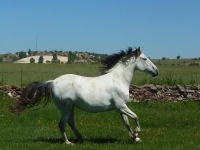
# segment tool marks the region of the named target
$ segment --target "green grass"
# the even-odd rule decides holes
[[[156,65],[169,66],[187,66],[191,64],[192,63],[200,63],[200,59],[199,58],[193,59],[195,58],[191,59],[193,58],[188,58],[186,59],[183,58],[179,59],[164,59],[166,60],[159,59],[155,59],[151,61]]]
[[[96,76],[100,75],[99,69],[99,65],[91,64],[86,65],[84,64],[24,64],[6,63],[0,63],[0,84],[16,85],[18,86],[22,85],[25,86],[31,82],[36,81],[45,81],[54,79],[59,76],[65,74],[76,74],[86,76]]]
[[[16,116],[8,112],[7,108],[11,101],[4,95],[0,94],[0,149],[73,149],[144,149],[200,149],[199,139],[200,135],[199,124],[200,126],[200,104],[192,102],[182,103],[161,103],[157,102],[151,103],[142,102],[138,103],[130,103],[129,106],[139,117],[142,130],[139,137],[144,141],[138,144],[134,143],[129,137],[128,133],[119,115],[115,111],[95,114],[86,113],[76,109],[75,112],[75,119],[77,127],[86,139],[86,142],[82,144],[78,143],[73,147],[65,145],[61,139],[60,132],[57,125],[60,115],[57,109],[53,103],[50,103],[45,107],[39,110],[34,111],[26,110],[21,116]],[[0,85],[10,84],[9,85],[25,86],[31,82],[36,81],[44,81],[53,79],[63,74],[72,73],[87,76],[99,76],[100,74],[98,69],[99,65],[85,65],[77,64],[70,65],[58,64],[24,64],[2,63],[0,65]],[[159,76],[154,78],[147,74],[137,71],[135,73],[132,83],[134,84],[141,85],[149,83],[158,84],[168,84],[172,85],[177,84],[200,84],[200,68],[197,66],[168,66],[163,65],[158,67],[159,69]],[[67,126],[67,134],[70,140],[75,142],[75,136]],[[134,121],[131,120],[132,127],[135,127]]]
[[[134,149],[138,150],[145,149],[149,150],[150,149],[166,150],[171,149],[200,149],[200,145],[199,141],[200,133],[199,127],[200,123],[200,106],[198,102],[176,103],[161,103],[157,102],[147,103],[146,101],[138,103],[134,103],[132,102],[128,104],[129,108],[135,112],[138,115],[142,130],[139,136],[143,141],[142,143],[135,143],[131,140],[119,114],[114,111],[93,114],[84,112],[77,109],[75,111],[75,121],[77,127],[84,137],[86,141],[83,143],[78,143],[74,146],[70,146],[63,144],[57,124],[59,121],[60,115],[58,110],[52,102],[45,107],[41,109],[33,111],[31,110],[27,110],[22,114],[18,116],[14,115],[7,111],[7,108],[11,100],[1,96],[0,105],[0,149],[75,149],[118,149]],[[76,142],[76,138],[69,127],[67,125],[67,135],[71,141]],[[130,120],[132,127],[135,127],[134,121]]]
[[[200,67],[198,66],[157,66],[159,70],[159,73],[157,77],[151,77],[151,76],[147,74],[142,72],[136,71],[135,75],[134,75],[132,83],[138,85],[149,84],[156,84],[161,85],[165,84],[170,85],[174,85],[178,84],[183,85],[195,85],[200,84]]]
[[[89,65],[81,64],[26,64],[3,63],[2,63],[0,63],[0,85],[4,85],[6,84],[10,85],[25,86],[34,81],[43,81],[55,79],[57,77],[63,74],[69,74],[69,73],[92,77],[95,76],[99,76],[100,74],[99,69],[100,65],[95,64],[87,64]],[[152,83],[150,84],[155,84],[164,85],[162,84],[174,85],[178,84],[185,85],[189,85],[187,84],[193,85],[200,84],[200,67],[198,66],[171,66],[167,65],[169,66],[158,66],[159,71],[159,75],[155,78],[151,77],[151,75],[138,71],[135,72],[132,82],[132,84],[140,85],[147,84]]]

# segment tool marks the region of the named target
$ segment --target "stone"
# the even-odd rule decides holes
[[[182,97],[178,97],[177,99],[178,101],[182,101],[184,99]]]
[[[178,89],[177,88],[176,86],[169,86],[169,89],[174,90]]]
[[[155,86],[152,84],[150,84],[149,87],[151,91],[155,93],[156,91],[157,93],[157,89],[156,86]]]
[[[134,99],[131,101],[138,103],[139,101],[140,100]]]
[[[189,99],[193,99],[193,97],[191,93],[190,93],[188,94],[187,95],[188,100]]]
[[[193,90],[188,90],[187,88],[186,92],[189,93],[195,93],[195,91]]]
[[[13,96],[11,92],[9,92],[8,95],[10,98],[13,98]]]
[[[164,88],[164,87],[160,85],[156,85],[156,88],[159,89],[159,90]]]
[[[185,88],[179,85],[177,85],[177,87],[179,91],[179,92],[184,93],[185,92]]]

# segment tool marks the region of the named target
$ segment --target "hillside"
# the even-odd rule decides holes
[[[53,60],[59,63],[59,62],[62,63],[87,63],[85,64],[92,63],[96,63],[106,56],[105,54],[100,54],[85,52],[74,52],[68,51],[70,52],[56,51],[49,51],[51,52],[43,51],[28,51],[28,53],[26,52],[18,52],[14,54],[9,53],[0,55],[0,62],[5,62],[24,63],[30,63],[30,59],[34,59],[34,63],[38,63],[40,55],[41,56],[43,57],[43,63],[51,63],[52,61]],[[53,54],[56,58],[57,59],[53,59]]]
[[[29,51],[28,53],[26,52],[18,52],[14,54],[9,53],[0,55],[0,62],[5,62],[24,63],[30,63],[30,59],[33,58],[35,61],[35,63],[38,63],[39,57],[42,56],[43,56],[43,63],[49,63],[51,62],[53,58],[53,54],[56,54],[58,59],[60,63],[67,63],[69,59],[69,63],[83,63],[81,64],[95,63],[100,62],[103,58],[107,56],[106,54],[100,54],[85,52],[74,52],[68,51],[70,52],[56,51],[49,51],[51,52],[43,51]],[[163,59],[152,59],[152,61],[155,65],[166,66],[200,66],[200,58],[190,58],[182,59],[184,58],[178,59],[172,59],[167,58]],[[23,57],[22,55],[23,53]],[[71,60],[72,58],[72,62]]]
[[[16,63],[30,63],[30,59],[33,58],[35,61],[35,63],[39,63],[38,62],[40,56],[29,56],[31,57],[27,57],[13,62]],[[53,56],[51,56],[45,55],[47,56],[43,56],[43,63],[46,63],[48,60],[50,63],[53,58]],[[59,62],[66,63],[68,62],[68,57],[61,56],[57,56],[57,58],[61,61]]]

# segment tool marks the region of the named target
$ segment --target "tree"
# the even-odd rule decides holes
[[[56,61],[57,59],[57,54],[55,53],[53,53],[52,57],[53,55],[53,59],[51,60]]]
[[[166,57],[163,57],[162,60],[166,60]]]
[[[177,59],[180,59],[180,56],[177,56]]]
[[[38,62],[39,63],[43,63],[44,58],[42,57],[44,56],[40,56]]]
[[[31,49],[28,50],[28,55],[31,56]]]
[[[69,50],[68,59],[68,63],[74,63],[74,60],[77,58],[76,53],[74,53],[70,51]]]
[[[35,63],[35,59],[33,58],[31,58],[30,61],[30,63]]]
[[[50,63],[50,61],[48,60],[46,60],[46,63]]]
[[[53,53],[52,57],[53,55],[53,57],[51,62],[54,63],[60,63],[60,61],[57,57],[57,53]]]
[[[15,56],[13,56],[12,59],[13,62],[18,60],[19,59]]]
[[[37,51],[33,51],[33,56],[37,55]]]
[[[50,62],[55,63],[60,63],[60,60],[58,58],[57,60],[53,60]]]
[[[21,51],[20,53],[19,51],[19,58],[21,59],[26,58],[26,52]]]
[[[0,58],[0,62],[3,62],[3,58],[1,56]]]

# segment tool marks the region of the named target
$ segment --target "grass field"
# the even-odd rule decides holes
[[[86,76],[99,76],[100,74],[99,67],[101,67],[100,65],[88,64],[89,65],[79,64],[21,64],[5,63],[1,63],[0,66],[0,85],[4,85],[6,84],[10,85],[25,86],[31,82],[36,81],[43,81],[55,79],[57,77],[63,74],[71,73]],[[172,66],[169,65],[165,66],[158,66],[159,70],[159,76],[158,76],[154,78],[150,75],[142,72],[136,71],[133,78],[132,84],[141,85],[150,83],[155,84],[160,84],[158,85],[166,84],[171,85],[182,84],[186,85],[191,84],[191,85],[196,84],[200,84],[200,66]]]
[[[199,63],[200,65],[200,58],[191,59],[187,58],[189,59],[164,59],[166,60],[157,59],[151,60],[153,61],[155,65],[170,66],[189,66],[190,64]]]
[[[7,111],[7,107],[11,101],[7,98],[1,99],[0,104],[0,149],[43,149],[96,149],[100,150],[111,149],[134,149],[139,150],[143,149],[164,150],[175,149],[179,150],[188,149],[194,150],[195,149],[200,149],[200,145],[199,141],[200,133],[199,127],[200,123],[200,105],[194,102],[180,103],[148,103],[144,102],[136,103],[132,102],[128,104],[129,108],[133,110],[139,117],[142,131],[138,136],[144,141],[141,143],[135,143],[131,140],[119,114],[114,111],[94,114],[83,112],[75,108],[75,121],[77,127],[83,135],[86,141],[83,143],[78,143],[74,146],[64,145],[57,125],[60,115],[58,110],[53,103],[49,103],[46,107],[35,111],[27,110],[22,114],[18,116],[12,114]],[[67,125],[67,133],[70,140],[76,142],[75,136]],[[135,125],[131,119],[131,124],[134,129]]]
[[[161,103],[157,102],[151,103],[144,102],[136,103],[132,102],[128,104],[129,108],[135,112],[139,117],[142,131],[139,136],[144,142],[136,144],[131,140],[119,114],[114,111],[95,114],[86,113],[76,109],[75,112],[75,120],[77,127],[83,135],[85,139],[85,143],[76,143],[75,147],[64,145],[57,124],[59,122],[60,114],[52,101],[45,107],[36,111],[27,110],[21,115],[17,116],[12,114],[8,111],[8,106],[12,100],[1,94],[0,97],[0,150],[9,149],[80,149],[137,149],[154,149],[162,150],[177,149],[200,149],[200,145],[199,141],[200,133],[199,127],[200,123],[200,106],[198,102],[176,103]],[[1,63],[0,66],[0,85],[10,84],[9,85],[25,86],[31,82],[36,81],[44,81],[56,78],[60,75],[68,73],[73,73],[86,76],[96,76],[100,75],[98,68],[100,65],[65,65],[51,64],[47,65],[43,64],[23,64]],[[200,66],[165,66],[158,66],[159,70],[159,77],[153,78],[149,75],[136,71],[132,84],[142,85],[147,83],[162,84],[168,84],[172,85],[177,84],[200,84]],[[70,140],[76,142],[75,137],[71,130],[67,126],[67,133]],[[135,125],[131,119],[131,124],[134,129]]]

